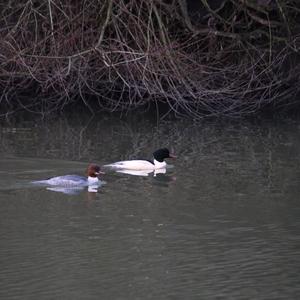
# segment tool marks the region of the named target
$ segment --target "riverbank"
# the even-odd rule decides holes
[[[211,7],[204,1],[195,2],[182,0],[172,1],[91,1],[87,4],[78,4],[68,0],[64,5],[52,2],[15,1],[9,6],[1,6],[0,23],[2,29],[0,33],[0,67],[1,81],[0,114],[4,116],[22,110],[44,114],[69,109],[73,105],[83,105],[92,112],[101,110],[126,112],[130,110],[141,109],[161,110],[162,106],[172,113],[197,119],[206,116],[222,116],[237,117],[257,114],[263,111],[294,109],[299,104],[300,48],[300,3],[277,1],[261,1],[254,5],[251,1],[216,1]]]

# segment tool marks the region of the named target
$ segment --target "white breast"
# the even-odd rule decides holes
[[[154,159],[155,170],[156,169],[161,169],[166,168],[167,165],[165,161],[161,162],[158,161]]]
[[[88,179],[88,185],[96,185],[100,183],[99,179],[97,177],[93,177],[89,176]]]

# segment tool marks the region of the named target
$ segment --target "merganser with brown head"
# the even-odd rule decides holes
[[[87,177],[85,177],[77,175],[67,175],[50,178],[46,180],[36,181],[31,182],[35,184],[36,184],[52,186],[67,187],[88,186],[95,185],[99,185],[101,182],[98,176],[105,173],[101,171],[99,166],[94,164],[90,164],[87,169]]]

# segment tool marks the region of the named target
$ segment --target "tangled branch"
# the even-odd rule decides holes
[[[297,0],[266,0],[262,1],[236,0],[214,1],[214,7],[205,0],[198,1],[198,7],[191,7],[193,1],[179,0],[166,1],[102,0],[81,1],[36,0],[10,0],[8,5],[0,5],[0,86],[2,90],[0,101],[0,114],[9,113],[20,107],[37,112],[48,112],[60,109],[75,101],[81,101],[92,110],[97,107],[111,111],[131,109],[150,104],[164,102],[177,114],[188,114],[196,119],[206,114],[231,116],[254,113],[270,105],[288,105],[299,91],[298,82],[300,73],[299,60],[300,37],[299,32],[300,5]]]

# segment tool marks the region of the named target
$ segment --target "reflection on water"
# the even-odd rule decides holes
[[[83,191],[87,191],[89,193],[97,193],[100,187],[101,186],[89,186],[85,187],[81,186],[75,187],[62,187],[56,186],[58,187],[46,187],[47,190],[55,192],[59,192],[70,195],[74,195],[78,194]]]
[[[299,222],[300,120],[251,122],[206,122],[195,124],[181,120],[158,123],[141,119],[118,120],[97,116],[92,119],[81,116],[47,121],[40,120],[5,123],[0,124],[0,241],[0,299],[298,299],[300,294],[299,259]],[[103,176],[107,184],[100,187],[96,194],[84,189],[72,195],[29,185],[30,181],[68,174],[83,175],[87,163],[92,162],[102,165],[114,161],[142,157],[149,158],[154,150],[166,146],[174,150],[178,156],[173,167],[160,174],[132,174],[109,172]]]

